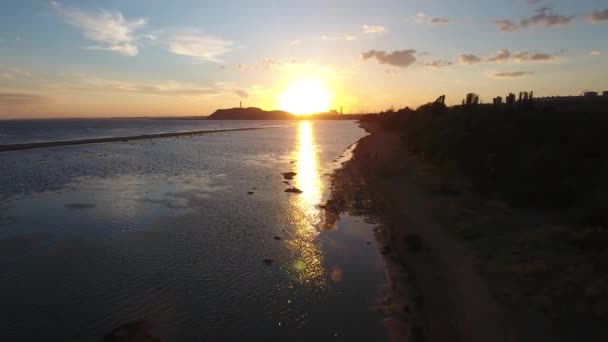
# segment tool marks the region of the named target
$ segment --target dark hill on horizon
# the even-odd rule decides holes
[[[241,108],[219,109],[208,117],[209,120],[289,120],[296,119],[295,115],[288,112],[278,110],[270,111],[266,111],[256,107],[250,107],[248,108]]]

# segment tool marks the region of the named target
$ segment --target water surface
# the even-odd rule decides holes
[[[62,147],[0,154],[0,295],[3,338],[10,340],[94,340],[117,325],[133,320],[148,320],[154,331],[169,341],[270,340],[313,340],[380,341],[386,339],[381,317],[373,310],[383,284],[383,263],[373,243],[372,227],[360,218],[345,216],[331,232],[319,229],[323,212],[317,207],[329,190],[328,175],[339,163],[332,162],[365,133],[353,122],[303,122],[284,123],[280,128],[128,142]],[[285,184],[281,172],[298,172],[291,184]],[[299,195],[283,192],[290,185],[305,191]],[[264,258],[275,259],[270,267],[261,262]],[[217,122],[218,128],[235,123]]]

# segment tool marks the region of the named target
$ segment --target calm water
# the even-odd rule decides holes
[[[0,154],[0,312],[3,340],[94,340],[118,325],[133,320],[145,320],[167,341],[278,340],[309,340],[379,341],[387,339],[381,316],[371,308],[377,305],[383,284],[383,263],[376,248],[371,226],[358,217],[344,216],[333,231],[319,230],[322,213],[316,206],[329,190],[327,174],[340,165],[332,161],[365,134],[354,122],[280,122],[280,128],[130,142],[87,145],[4,153]],[[292,184],[305,191],[300,195],[288,194],[280,173],[292,170],[298,173]],[[42,140],[73,139],[80,127],[67,128],[64,120],[63,133],[47,131]],[[240,122],[212,122],[218,129],[247,124]],[[208,123],[186,121],[179,123],[199,129]],[[262,264],[264,258],[276,259],[272,267]],[[252,125],[277,126],[271,122],[257,122]],[[17,135],[5,126],[1,126],[6,135]],[[107,136],[107,131],[90,133]]]

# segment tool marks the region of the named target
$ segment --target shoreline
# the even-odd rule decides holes
[[[79,145],[112,142],[123,142],[135,140],[140,140],[160,138],[185,136],[205,134],[216,133],[240,131],[265,129],[271,127],[255,127],[253,128],[242,128],[213,130],[205,130],[181,132],[174,132],[151,134],[132,136],[113,137],[88,139],[66,140],[59,141],[39,142],[26,143],[8,144],[0,145],[0,152],[6,152],[22,150],[37,149],[55,147]]]
[[[535,315],[520,317],[497,301],[489,286],[479,273],[477,255],[464,242],[452,235],[434,215],[434,211],[446,209],[445,203],[438,202],[428,190],[422,188],[413,166],[400,156],[403,151],[400,137],[397,133],[386,132],[372,123],[365,123],[360,126],[371,134],[359,140],[351,159],[333,174],[331,200],[324,206],[330,216],[338,216],[343,212],[366,216],[377,222],[376,236],[386,263],[386,296],[383,302],[383,317],[392,341],[560,341],[561,337],[555,336],[553,327],[541,317]]]

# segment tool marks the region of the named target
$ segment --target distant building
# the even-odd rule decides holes
[[[603,91],[602,96],[604,97],[608,97],[608,91]]]
[[[502,104],[502,97],[500,96],[498,96],[493,99],[493,103],[494,105],[498,105]]]
[[[589,92],[584,92],[583,96],[586,98],[594,98],[598,96],[598,93],[593,91],[587,91]]]
[[[516,98],[515,94],[511,93],[507,96],[506,100],[506,104],[509,106],[512,106],[515,102]]]

